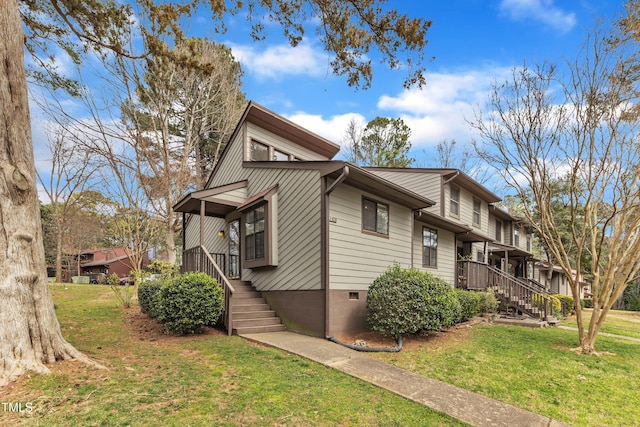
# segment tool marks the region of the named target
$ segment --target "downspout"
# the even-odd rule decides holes
[[[350,170],[348,165],[344,165],[341,175],[326,189],[327,178],[325,177],[323,181],[323,187],[324,187],[322,203],[323,204],[322,211],[321,231],[322,249],[322,285],[325,291],[325,337],[329,338],[330,308],[329,270],[329,233],[330,195],[338,185],[342,183],[349,175]]]
[[[357,351],[374,352],[399,352],[402,348],[402,338],[400,334],[397,338],[398,344],[396,347],[386,348],[374,348],[351,345],[340,341],[333,337],[329,333],[330,305],[330,291],[328,283],[329,270],[328,272],[329,260],[328,246],[329,240],[329,226],[330,200],[329,196],[333,190],[349,176],[349,166],[345,165],[342,173],[328,188],[324,190],[324,203],[323,215],[324,217],[322,222],[324,263],[324,281],[323,285],[325,289],[325,336],[327,340]]]

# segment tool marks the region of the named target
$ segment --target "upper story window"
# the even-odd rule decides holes
[[[250,159],[253,161],[267,161],[270,159],[269,154],[269,146],[253,140],[251,142],[251,148]]]
[[[450,191],[450,215],[454,216],[459,217],[460,206],[460,191],[459,187],[451,186]]]
[[[527,252],[531,252],[532,248],[532,235],[530,234],[529,233],[526,237],[526,250]]]
[[[495,237],[496,241],[501,242],[502,240],[502,225],[501,221],[497,220],[495,222],[495,229],[496,227],[495,233]]]
[[[365,231],[371,232],[382,235],[388,236],[389,232],[389,206],[369,199],[363,198],[362,201],[362,229]]]
[[[481,224],[481,201],[478,199],[473,198],[473,225],[478,226],[482,225]]]
[[[283,152],[276,149],[273,149],[273,151],[272,160],[277,161],[288,161],[290,158],[289,154]]]
[[[515,247],[519,247],[520,243],[520,239],[519,230],[515,230],[514,233],[514,245]]]
[[[437,267],[437,256],[438,236],[437,231],[423,226],[423,267]]]
[[[249,158],[252,161],[288,161],[299,160],[292,155],[268,145],[251,139]]]

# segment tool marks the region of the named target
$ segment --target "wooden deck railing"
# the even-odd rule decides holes
[[[216,279],[220,284],[224,293],[223,320],[229,335],[232,335],[233,316],[232,301],[234,290],[225,273],[225,254],[210,254],[205,247],[202,246],[189,249],[184,251],[183,256],[182,272],[203,272]]]
[[[458,287],[465,289],[480,291],[489,289],[494,291],[498,297],[517,309],[530,315],[545,320],[553,313],[552,303],[544,288],[540,284],[530,283],[525,279],[517,278],[485,263],[473,261],[458,261]]]

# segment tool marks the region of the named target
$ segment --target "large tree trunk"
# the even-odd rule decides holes
[[[77,358],[90,361],[64,340],[54,310],[53,302],[48,286],[36,183],[24,60],[24,34],[22,29],[17,0],[0,0],[0,299],[2,306],[0,314],[0,386],[29,371],[44,373],[49,371],[44,364],[63,359]]]

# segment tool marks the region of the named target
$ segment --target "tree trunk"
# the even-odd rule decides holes
[[[17,0],[0,0],[0,86],[0,299],[2,306],[0,313],[0,385],[4,385],[28,371],[46,373],[49,369],[43,364],[65,359],[76,358],[90,361],[64,340],[54,310],[53,302],[48,286],[38,199],[28,103],[26,75],[24,64],[24,33],[22,29]]]

